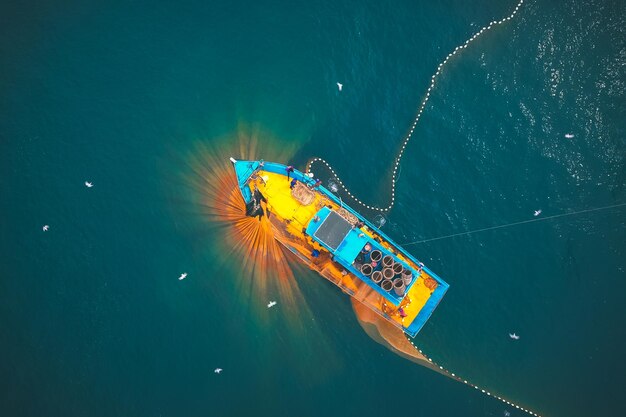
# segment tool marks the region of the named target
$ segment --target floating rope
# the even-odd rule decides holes
[[[548,220],[556,218],[597,211],[626,206],[626,203],[621,203],[595,208],[582,210],[539,218],[522,221],[470,231],[440,237],[405,243],[402,246],[410,245],[438,240],[485,231],[529,223]],[[502,397],[492,393],[462,378],[450,371],[439,365],[426,355],[422,350],[417,347],[409,337],[407,337],[408,341],[432,364],[439,367],[439,370],[448,376],[473,388],[480,391],[488,396],[495,398],[510,406],[523,411],[533,416],[541,417],[539,414],[531,410],[520,406]]]
[[[450,238],[464,235],[468,235],[480,232],[514,226],[524,224],[535,222],[548,220],[562,217],[591,212],[613,208],[625,206],[626,203],[612,205],[589,209],[560,214],[544,217],[532,219],[501,225],[488,227],[449,235],[426,239],[405,243],[400,246],[404,246],[428,242]]]
[[[414,348],[418,350],[429,362],[438,367],[440,371],[444,373],[451,378],[458,381],[463,383],[475,389],[480,391],[488,396],[495,398],[510,406],[523,411],[527,413],[532,416],[541,417],[541,415],[531,410],[518,405],[502,397],[483,389],[476,385],[460,377],[456,373],[451,372],[435,362],[430,358],[420,349],[415,345],[411,339],[407,337],[408,341],[412,344]]]
[[[347,193],[349,197],[360,205],[368,209],[381,212],[388,212],[393,206],[395,202],[395,187],[399,166],[405,149],[413,135],[415,127],[420,119],[422,114],[429,99],[431,91],[434,89],[437,78],[441,73],[444,66],[451,58],[462,50],[468,47],[471,42],[472,42],[485,32],[491,29],[497,25],[502,25],[513,18],[525,0],[520,0],[510,15],[498,21],[494,20],[474,34],[462,44],[456,47],[439,65],[437,70],[431,78],[431,82],[422,101],[417,114],[409,131],[403,142],[400,150],[395,160],[391,183],[391,200],[388,206],[381,208],[366,204],[351,193],[343,183],[329,163],[323,159],[316,157],[309,161],[306,166],[305,172],[310,174],[310,169],[313,164],[317,162],[321,162],[329,169],[331,173],[343,190]]]
[[[458,46],[450,53],[446,57],[439,65],[431,80],[425,96],[420,104],[419,109],[411,127],[402,144],[400,151],[395,159],[391,182],[391,201],[387,207],[377,207],[365,203],[352,194],[347,188],[329,163],[323,159],[318,157],[314,158],[307,163],[305,173],[311,173],[311,166],[317,162],[324,164],[342,189],[347,193],[349,197],[363,207],[372,210],[380,212],[388,212],[393,206],[395,202],[395,186],[400,163],[406,147],[411,139],[417,124],[430,97],[430,92],[434,89],[437,78],[441,73],[446,63],[455,55],[463,49],[485,32],[497,25],[501,25],[512,19],[518,11],[524,0],[520,0],[510,15],[498,21],[493,21],[475,33],[467,40],[462,44]],[[433,364],[439,367],[440,370],[452,378],[482,392],[488,396],[493,397],[512,407],[523,411],[533,416],[540,417],[540,415],[526,408],[520,406],[506,399],[481,388],[460,377],[434,362],[423,353],[421,349],[414,345],[413,341],[407,337],[410,343]],[[624,205],[625,204],[617,205],[552,216],[493,227],[436,238],[413,242],[404,245],[422,243],[428,241],[447,238],[460,235],[467,234],[525,223],[593,211]]]

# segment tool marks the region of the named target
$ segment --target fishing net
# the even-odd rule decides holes
[[[449,376],[443,372],[409,342],[403,331],[394,326],[369,308],[351,297],[353,309],[361,326],[371,338],[391,351],[408,360],[436,371],[444,375]]]

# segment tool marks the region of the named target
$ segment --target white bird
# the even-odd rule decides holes
[[[85,186],[89,188],[93,187],[93,183],[86,181],[85,182]]]
[[[520,336],[515,334],[516,333],[510,333],[509,335],[511,339],[518,340],[520,339]]]
[[[343,85],[344,84],[342,84],[338,82],[337,81],[337,86],[339,91],[342,91]]]
[[[269,308],[270,308],[276,305],[278,303],[275,301],[270,301],[267,306]]]
[[[214,371],[214,373],[219,374],[224,370],[220,368],[216,368]]]
[[[535,210],[534,212],[534,216],[536,217],[540,215],[542,212],[542,211],[540,208],[539,210]]]
[[[49,229],[49,225],[44,225],[42,229],[44,232],[48,231]]]
[[[568,133],[564,135],[565,138],[570,139],[574,138],[574,134]]]
[[[182,280],[186,278],[188,274],[185,272],[186,273],[182,273],[178,279],[178,280]]]

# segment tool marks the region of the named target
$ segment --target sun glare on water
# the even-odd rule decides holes
[[[259,140],[253,137],[246,140],[240,139],[236,145],[213,146],[199,145],[190,156],[190,164],[192,172],[187,179],[192,185],[197,197],[197,203],[201,208],[201,214],[208,224],[219,233],[221,240],[220,250],[231,251],[227,259],[234,260],[241,268],[236,284],[243,298],[251,299],[258,303],[259,307],[266,306],[270,300],[277,298],[282,308],[293,309],[297,300],[301,301],[302,297],[285,249],[275,240],[272,228],[265,216],[260,220],[245,215],[245,204],[238,186],[234,170],[229,158],[252,160],[262,157],[258,155]],[[265,143],[263,157],[267,158],[266,153],[274,154],[277,159],[289,158],[289,152],[271,152],[272,149],[282,149]],[[303,308],[299,304],[298,311]]]

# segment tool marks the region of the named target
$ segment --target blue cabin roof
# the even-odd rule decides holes
[[[368,242],[373,250],[377,249],[384,255],[391,255],[395,262],[402,264],[406,268],[411,269],[415,277],[417,272],[386,249],[378,242],[363,233],[361,229],[352,227],[349,222],[334,211],[324,206],[307,226],[306,232],[311,238],[329,251],[333,255],[333,259],[376,291],[396,306],[400,304],[404,296],[399,296],[392,291],[388,292],[384,290],[367,276],[362,273],[355,265],[355,261]],[[415,279],[406,289],[405,294],[416,281]],[[383,269],[380,264],[377,269]]]

